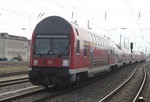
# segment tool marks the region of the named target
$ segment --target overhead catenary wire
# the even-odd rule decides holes
[[[142,30],[142,29],[137,19],[136,18],[134,13],[127,0],[125,0],[125,1],[130,12],[133,17],[133,18],[135,21],[140,30]]]
[[[80,1],[78,1],[81,6],[85,7],[88,12],[89,10],[89,14],[92,15],[94,10],[95,13],[95,10],[91,9],[84,4]],[[88,17],[88,24],[92,23],[90,24],[92,24],[98,28],[102,30],[106,30],[104,28],[100,27],[98,26],[100,25],[95,24],[95,23],[90,21]],[[104,17],[105,21],[107,16],[106,12],[107,11],[103,11],[101,12],[105,12],[105,19]],[[97,19],[99,19],[99,15],[97,15],[93,17],[97,17]],[[98,10],[98,12],[99,12],[99,11]]]
[[[138,27],[141,32],[142,39],[144,37],[142,32],[142,28],[138,20],[136,19],[135,14],[129,4],[127,0],[125,0],[126,3],[129,10],[133,17],[133,18],[135,21]],[[140,18],[138,18],[140,21],[141,13],[142,12],[139,12],[139,16],[138,17]],[[134,10],[135,12],[135,9]]]
[[[28,0],[24,2],[29,2],[30,5],[34,4],[33,5],[34,8],[35,6],[41,9],[43,9],[38,13],[37,14],[35,17],[31,16],[32,18],[30,19],[36,19],[34,18],[38,19],[37,18],[41,19],[41,17],[42,17],[44,17],[39,15],[39,14],[40,13],[44,13],[44,15],[45,17],[45,15],[48,11],[50,14],[52,9],[42,5],[42,4],[40,5],[35,2],[33,4],[33,1],[28,1]],[[67,11],[70,12],[70,16],[72,14],[72,10],[68,8],[61,4],[62,3],[57,2],[57,0],[46,0],[56,5],[61,8],[62,8]],[[7,13],[8,12],[9,12],[15,15],[20,15],[24,17],[28,17],[28,14],[25,14],[27,13],[25,9],[24,11],[24,7],[23,9],[21,8],[22,11],[25,12],[26,13],[19,12],[17,12],[13,10],[8,9]],[[93,9],[90,9],[90,8],[83,4],[82,3],[82,2],[78,0],[79,1],[75,0],[77,4],[75,5],[83,5],[86,9],[94,14],[92,10],[94,10],[94,12],[100,12]],[[75,15],[84,20],[87,22],[89,19],[88,17],[83,17],[82,14],[80,14],[76,12],[74,12],[74,16]],[[128,4],[128,8],[129,6],[131,11],[132,11],[132,15],[133,15],[135,20],[136,20],[138,26],[141,30],[141,27],[138,21],[135,16],[133,11],[129,4]],[[108,15],[107,13],[109,12],[106,10],[104,10],[102,15],[104,15],[104,16],[105,21]],[[90,21],[90,24],[92,24],[98,28],[97,23],[96,25],[94,22]],[[101,28],[99,29],[106,30],[104,26],[104,28],[100,27],[99,28]],[[17,4],[16,6],[18,6],[20,8],[20,5]],[[98,18],[99,15],[94,16]],[[126,0],[127,3],[129,2]],[[42,1],[47,1],[45,0],[44,0]],[[77,6],[76,9],[78,9]],[[12,0],[14,1],[16,0]],[[16,3],[15,1],[14,3]],[[41,16],[39,17],[37,16]]]
[[[11,10],[7,8],[0,7],[0,10],[2,10],[6,12],[8,12],[12,14],[21,16],[25,17],[29,17],[23,13],[17,12],[15,10],[11,9]]]
[[[143,44],[144,44],[144,35],[143,35],[143,30],[140,24],[140,18],[141,18],[141,11],[139,12],[138,19],[135,17],[135,9],[134,6],[132,6],[133,7],[133,9],[131,7],[129,4],[127,0],[125,0],[126,4],[131,14],[131,13],[137,25],[139,30],[140,30],[141,39],[142,41],[141,41],[141,47],[143,47]],[[134,11],[133,10],[134,10]],[[142,49],[142,48],[141,48]],[[142,50],[143,51],[143,50]]]

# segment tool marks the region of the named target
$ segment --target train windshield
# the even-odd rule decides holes
[[[51,37],[45,36],[37,36],[35,41],[34,50],[34,54],[36,55],[40,54],[41,55],[45,54],[43,55],[68,55],[69,53],[69,37],[65,36],[67,37],[61,36],[49,36]]]

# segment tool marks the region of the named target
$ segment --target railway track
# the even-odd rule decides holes
[[[107,74],[106,74],[103,76],[95,78],[84,83],[82,83],[78,85],[76,85],[72,87],[68,88],[64,90],[62,90],[52,95],[48,96],[44,98],[39,99],[35,101],[32,102],[42,102],[49,101],[51,99],[55,97],[57,97],[61,95],[66,94],[73,91],[78,90],[81,88],[86,86],[97,81],[102,79],[105,78],[111,74],[113,73],[111,72]],[[114,70],[113,74],[115,72]],[[139,66],[141,66],[140,64]]]
[[[17,90],[0,94],[0,97],[9,96],[10,94],[10,97],[7,97],[0,100],[0,102],[9,102],[13,100],[26,100],[27,98],[28,97],[33,96],[31,97],[36,97],[36,99],[33,99],[32,102],[42,102],[55,97],[59,96],[63,94],[68,93],[75,90],[85,86],[96,81],[106,77],[107,76],[111,74],[109,73],[108,73],[104,75],[95,79],[90,80],[83,83],[78,84],[70,87],[62,88],[55,87],[51,86],[50,88],[46,90],[43,88],[42,88],[39,90],[32,91],[27,93],[24,93],[26,89],[27,90],[32,90],[32,87]],[[40,94],[45,94],[45,96],[41,95],[37,95]],[[33,86],[33,88],[37,88],[37,86]],[[16,95],[14,94],[19,93]],[[13,97],[12,95],[13,93]]]
[[[101,80],[99,79],[104,77],[104,76],[93,80],[87,81],[87,82],[75,85],[68,88],[69,87],[64,88],[60,88],[51,86],[46,91],[45,88],[41,88],[39,91],[39,89],[31,92],[25,93],[23,93],[27,90],[32,90],[32,87],[21,89],[9,92],[8,92],[1,94],[0,93],[0,98],[2,97],[9,96],[11,97],[7,97],[0,100],[0,102],[11,102],[13,99],[13,101],[18,100],[23,100],[21,99],[26,100],[28,97],[33,96],[31,97],[36,97],[36,99],[33,99],[32,102],[42,102],[55,97],[59,96],[63,94],[68,93],[72,91],[80,88],[85,86],[98,80]],[[37,95],[40,94],[45,94],[45,96],[41,95]],[[33,86],[33,88],[37,88],[37,86]],[[14,94],[18,93],[17,95]],[[14,95],[12,96],[13,93]],[[106,75],[105,76],[106,78]],[[40,97],[37,97],[38,96]]]
[[[118,95],[124,95],[122,93],[124,92],[120,92],[125,88],[123,87],[130,86],[130,84],[128,84],[129,82],[135,75],[138,71],[138,70],[140,67],[141,66],[137,66],[135,70],[133,72],[129,77],[129,78],[122,83],[116,88],[100,100],[99,102],[119,102],[120,100],[119,96],[120,97],[122,97]],[[132,101],[133,102],[137,102],[137,101],[139,98],[139,96],[143,88],[146,81],[146,75],[145,66],[148,64],[142,65],[144,68],[142,69],[143,73],[143,79],[142,77],[141,82],[139,86],[141,87],[137,88],[138,89],[140,90],[136,91],[136,94],[133,96]],[[132,96],[131,97],[132,94],[127,98],[131,98]],[[126,100],[130,101],[128,99]],[[126,102],[123,100],[122,100],[122,101]],[[130,92],[132,91],[131,89]],[[126,88],[125,90],[127,90]]]
[[[37,93],[40,93],[44,91],[44,88],[37,86],[30,86],[32,87],[28,87],[16,90],[3,93],[0,94],[0,102],[12,102],[10,101],[14,100],[24,97]]]
[[[147,74],[144,66],[144,77],[141,85],[133,101],[133,102],[137,102],[139,100],[143,100],[139,97],[143,90],[144,86],[146,82]]]
[[[26,78],[21,78],[9,80],[0,81],[0,87],[2,87],[10,85],[18,84],[22,83],[29,82],[28,77],[24,77]]]
[[[58,97],[62,95],[66,94],[79,89],[88,85],[97,81],[101,79],[103,79],[110,75],[111,74],[112,74],[112,72],[107,74],[106,74],[102,76],[92,80],[90,80],[86,82],[82,83],[66,88],[56,88],[50,87],[48,90],[48,91],[43,88],[41,88],[41,89],[35,86],[32,87],[37,88],[39,89],[37,91],[37,89],[33,91],[32,88],[29,88],[19,89],[19,91],[13,91],[1,94],[0,93],[0,98],[4,98],[0,100],[2,102],[7,102],[20,100],[25,101],[25,100],[35,102],[43,102],[49,100],[53,98]],[[32,91],[25,93],[23,93],[27,91],[25,90],[32,90]],[[9,95],[10,93],[11,97],[3,97],[5,96],[9,96],[8,93]],[[13,93],[14,96],[12,96]],[[16,96],[15,94],[16,92]]]
[[[150,91],[150,64],[145,67],[147,68],[145,68],[147,73],[146,82],[142,91],[142,92],[139,97],[139,101],[142,102],[150,102],[150,93],[149,95]]]
[[[28,71],[21,71],[23,72],[19,72],[7,73],[0,74],[0,77],[4,77],[13,76],[25,74],[28,74]]]

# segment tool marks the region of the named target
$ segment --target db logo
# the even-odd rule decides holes
[[[48,60],[48,64],[53,64],[53,61],[52,60]]]

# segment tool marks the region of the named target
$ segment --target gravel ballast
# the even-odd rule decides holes
[[[141,95],[144,99],[144,102],[150,102],[150,64],[147,66],[146,67],[147,76],[146,83],[143,90]]]
[[[130,66],[129,66],[122,68],[116,72],[109,76],[96,82],[89,85],[85,87],[81,88],[80,89],[61,96],[48,100],[47,102],[63,102],[61,101],[66,102],[97,102],[109,92],[115,87],[119,84],[132,72],[135,67],[135,64],[133,69],[130,64]]]
[[[143,66],[142,66],[138,68],[135,74],[131,79],[131,81],[130,79],[128,83],[127,81],[127,84],[118,92],[107,102],[132,102],[134,99],[138,91],[139,90],[144,77]]]

